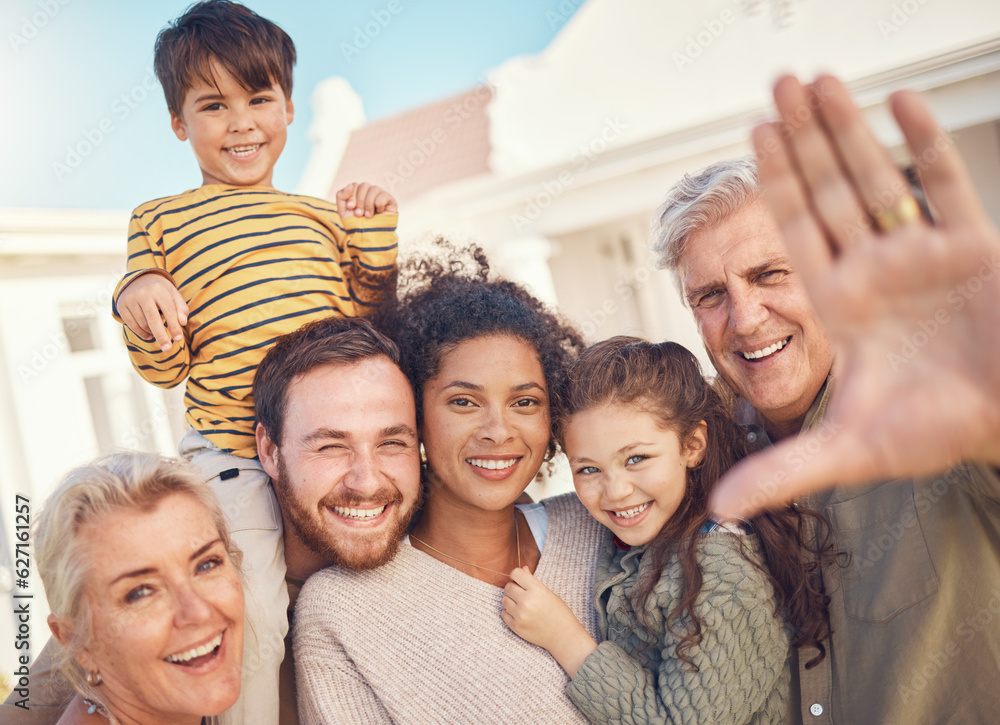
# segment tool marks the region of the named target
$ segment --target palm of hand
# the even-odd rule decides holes
[[[839,432],[829,456],[840,480],[846,483],[939,471],[942,462],[981,457],[990,443],[988,420],[1000,418],[1000,368],[991,354],[969,355],[969,340],[987,342],[1000,332],[1000,255],[1000,235],[990,226],[952,231],[912,223],[885,237],[864,240],[844,251],[827,276],[812,289],[814,305],[839,350],[837,382],[828,414],[831,429]],[[984,395],[984,384],[992,387],[993,396]]]

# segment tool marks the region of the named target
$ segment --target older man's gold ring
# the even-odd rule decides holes
[[[914,221],[920,218],[920,208],[915,198],[911,195],[907,194],[900,199],[893,208],[874,216],[874,222],[881,232],[890,232],[902,224]]]

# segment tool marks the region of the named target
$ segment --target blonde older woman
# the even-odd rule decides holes
[[[231,542],[219,506],[210,490],[182,463],[148,454],[121,453],[74,470],[61,483],[42,509],[35,537],[37,561],[50,606],[49,627],[63,646],[63,672],[79,694],[59,721],[60,725],[83,723],[122,723],[193,725],[230,707],[240,694],[244,607],[238,555]]]

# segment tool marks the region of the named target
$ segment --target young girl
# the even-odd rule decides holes
[[[571,699],[592,723],[777,723],[786,721],[790,674],[790,646],[815,646],[817,663],[825,655],[821,642],[828,636],[827,599],[813,584],[803,541],[818,516],[805,517],[795,508],[760,516],[740,527],[711,521],[706,510],[708,495],[719,478],[745,451],[739,429],[731,419],[726,401],[702,376],[694,355],[676,343],[653,344],[636,338],[617,337],[590,347],[572,368],[558,430],[569,460],[577,493],[591,515],[606,527],[604,547],[595,572],[594,596],[604,641],[598,646],[564,604],[524,569],[516,569],[504,593],[502,619],[520,636],[548,650],[572,678],[567,690]],[[823,552],[830,548],[820,526]]]

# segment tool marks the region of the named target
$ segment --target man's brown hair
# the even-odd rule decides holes
[[[390,339],[374,329],[367,320],[356,318],[330,317],[307,324],[298,330],[280,338],[259,364],[254,377],[253,393],[257,423],[263,426],[272,442],[280,444],[283,432],[283,425],[288,402],[287,395],[288,388],[296,378],[322,365],[350,365],[372,358],[384,356],[398,366],[400,357],[398,348]]]
[[[281,87],[287,99],[291,100],[293,67],[296,60],[296,52],[292,40],[281,28],[238,3],[227,0],[206,0],[192,5],[185,13],[161,31],[156,41],[154,55],[154,69],[163,88],[168,109],[179,117],[186,93],[198,79],[210,85],[217,85],[210,66],[213,60],[226,69],[244,89],[253,92],[268,88],[275,82]]]

